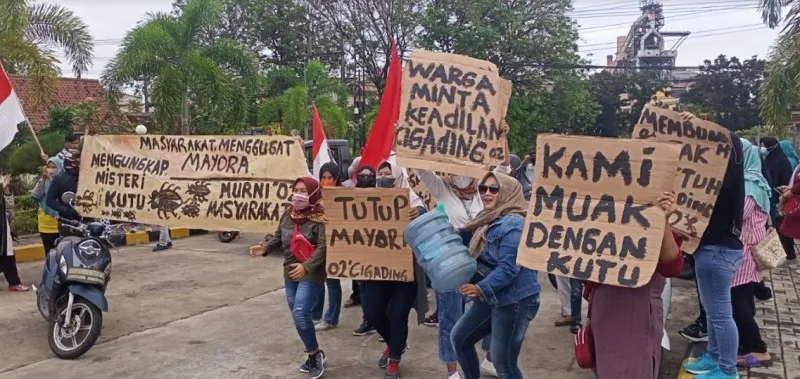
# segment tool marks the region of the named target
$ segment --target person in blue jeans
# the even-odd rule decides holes
[[[315,324],[315,330],[320,331],[330,330],[337,327],[339,323],[339,319],[342,305],[342,290],[340,280],[335,278],[328,278],[325,282],[325,287],[321,288],[319,294],[312,310],[312,318]],[[341,186],[341,176],[339,167],[333,162],[329,162],[322,165],[319,172],[319,177],[322,188],[338,187]],[[329,299],[328,311],[323,316],[323,312],[325,301],[325,290],[326,286]]]
[[[284,273],[286,297],[295,327],[308,355],[307,360],[298,368],[302,372],[307,373],[311,379],[319,379],[324,373],[325,354],[319,347],[313,322],[311,312],[326,279],[325,265],[326,255],[325,222],[321,188],[317,181],[310,177],[301,177],[294,182],[291,204],[282,215],[277,229],[273,237],[265,245],[260,253],[256,247],[251,248],[251,255],[260,255],[265,256],[274,250],[281,249],[284,257]]]
[[[700,241],[700,245],[694,253],[696,280],[701,302],[706,311],[708,334],[708,342],[707,351],[696,360],[683,365],[686,370],[695,375],[695,379],[723,379],[740,378],[736,367],[739,336],[733,317],[731,297],[731,287],[734,276],[743,258],[743,245],[740,239],[743,217],[745,193],[742,144],[738,137],[730,133],[731,148],[728,157],[727,169],[708,225]],[[685,119],[691,119],[692,115],[684,114]]]
[[[529,325],[538,312],[540,288],[536,271],[516,266],[517,250],[521,239],[527,203],[524,199],[521,185],[510,176],[498,173],[490,173],[485,176],[478,187],[485,209],[462,229],[473,233],[469,246],[469,253],[477,259],[481,265],[490,268],[485,276],[474,284],[464,284],[460,290],[461,294],[473,299],[472,304],[451,330],[451,341],[466,379],[475,379],[481,376],[479,358],[474,344],[491,333],[490,349],[493,363],[500,379],[522,379],[523,375],[517,363],[524,338]]]

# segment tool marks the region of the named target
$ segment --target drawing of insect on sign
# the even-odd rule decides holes
[[[88,136],[84,143],[78,194],[79,211],[83,216],[107,218],[140,223],[215,230],[233,230],[260,232],[276,226],[288,203],[295,178],[308,175],[301,141],[287,136],[109,136]]]

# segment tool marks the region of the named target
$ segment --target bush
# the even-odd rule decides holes
[[[75,112],[70,106],[57,105],[50,110],[49,117],[49,121],[47,129],[49,131],[65,133],[71,133],[73,129],[72,128],[75,118]]]
[[[38,233],[38,223],[37,212],[34,210],[28,210],[26,211],[19,211],[15,213],[15,216],[11,223],[11,231],[19,236]]]
[[[14,175],[26,174],[37,174],[44,163],[40,157],[39,149],[35,141],[30,140],[13,150],[8,157],[8,168]],[[53,156],[59,152],[63,146],[65,134],[59,133],[46,133],[39,136],[39,140],[45,152],[49,156]]]
[[[15,197],[15,211],[18,212],[37,209],[39,203],[29,195],[23,195]]]

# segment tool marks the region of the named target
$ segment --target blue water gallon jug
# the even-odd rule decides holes
[[[444,213],[434,210],[423,215],[408,224],[404,230],[404,240],[411,246],[418,264],[424,269],[431,281],[431,285],[436,291],[443,292],[456,291],[464,284],[468,283],[475,274],[477,269],[477,263],[470,255],[459,234],[455,231]]]

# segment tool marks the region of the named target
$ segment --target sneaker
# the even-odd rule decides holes
[[[695,379],[739,379],[740,377],[738,371],[731,375],[725,373],[721,370],[719,366],[717,366],[709,372],[707,374],[699,375],[694,376]]]
[[[325,331],[333,329],[337,327],[339,325],[330,324],[326,322],[322,321],[322,322],[315,324],[315,330],[318,331]]]
[[[168,242],[167,244],[157,243],[152,250],[154,252],[162,251],[167,250],[172,248],[172,242]]]
[[[708,334],[707,330],[697,323],[694,323],[690,325],[679,331],[680,335],[690,341],[695,342],[708,341]]]
[[[313,356],[309,355],[305,364],[304,365],[308,369],[307,373],[308,373],[310,379],[317,379],[322,377],[325,371],[324,366],[325,362],[324,353],[320,350],[321,351]]]
[[[11,292],[26,292],[30,291],[30,287],[20,284],[12,286],[10,286],[8,287],[8,291]]]
[[[385,343],[385,339],[380,335],[378,335],[378,341],[383,343],[384,341]]]
[[[399,361],[391,359],[387,363],[384,379],[398,379],[400,378],[399,367]]]
[[[362,322],[362,324],[355,330],[351,333],[355,336],[364,336],[375,333],[376,331],[373,327],[369,326],[366,322]]]
[[[718,362],[713,359],[708,353],[703,353],[700,357],[692,361],[688,362],[683,366],[686,371],[695,375],[704,375],[709,373],[715,369],[719,368]]]
[[[461,377],[458,371],[455,372],[448,375],[448,379],[461,379]]]
[[[388,346],[387,346],[384,351],[381,357],[379,358],[378,365],[381,368],[387,368],[389,357],[390,350]]]
[[[310,357],[299,367],[299,371],[303,373],[309,373],[310,371],[310,365],[311,359]],[[320,354],[322,358],[322,364],[326,363],[327,359],[327,358],[323,351],[321,349],[319,354]]]
[[[577,335],[582,326],[580,323],[572,323],[574,324],[570,325],[570,332],[573,334]]]
[[[484,358],[480,366],[481,371],[483,371],[486,375],[495,377],[499,377],[495,368],[492,362],[485,358]]]
[[[434,327],[438,327],[439,323],[438,316],[438,314],[439,313],[435,312],[429,316],[424,320],[423,324],[427,326]]]
[[[360,301],[355,301],[354,299],[350,298],[343,304],[344,308],[349,308],[353,307],[358,306],[360,305]]]

